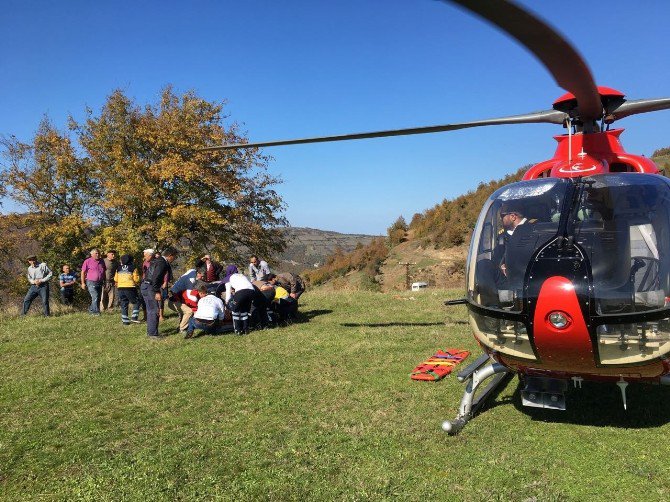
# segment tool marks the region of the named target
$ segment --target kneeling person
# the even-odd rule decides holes
[[[304,280],[298,275],[290,273],[282,273],[280,274],[269,274],[266,279],[271,284],[275,286],[281,286],[289,292],[289,296],[294,300],[298,300],[305,290]]]
[[[186,338],[191,338],[195,329],[200,329],[210,334],[220,333],[227,330],[229,325],[224,324],[225,312],[223,301],[214,294],[208,294],[207,285],[201,282],[196,289],[200,299],[197,304],[197,309],[191,318],[189,327]]]

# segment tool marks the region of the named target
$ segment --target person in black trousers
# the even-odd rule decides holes
[[[172,271],[171,264],[177,256],[178,252],[175,248],[169,247],[163,251],[162,256],[151,260],[144,279],[140,287],[142,296],[146,305],[147,327],[147,336],[151,339],[156,339],[160,338],[158,333],[159,317],[159,303],[162,299],[161,290],[166,274],[168,274],[168,280],[172,279]]]

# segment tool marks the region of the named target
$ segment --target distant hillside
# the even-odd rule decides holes
[[[482,207],[490,195],[499,188],[507,184],[519,181],[529,166],[525,166],[501,179],[480,183],[476,190],[470,191],[454,199],[444,201],[427,210],[422,214],[415,214],[409,225],[409,237],[427,244],[431,244],[438,248],[444,248],[461,245],[468,242]]]
[[[286,250],[275,259],[276,264],[275,269],[299,273],[307,269],[311,269],[324,264],[327,257],[338,251],[347,253],[355,249],[358,244],[365,246],[374,240],[375,236],[360,234],[348,234],[301,227],[288,227],[285,231],[287,245]]]
[[[669,177],[670,173],[670,147],[666,147],[655,151],[652,155],[651,159],[655,162],[659,169],[665,171],[664,174]]]

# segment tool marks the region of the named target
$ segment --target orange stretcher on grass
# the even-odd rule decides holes
[[[453,368],[469,356],[470,352],[457,349],[447,349],[445,350],[438,350],[435,354],[415,368],[410,375],[411,379],[415,380],[432,381],[436,381],[440,380],[452,372]]]

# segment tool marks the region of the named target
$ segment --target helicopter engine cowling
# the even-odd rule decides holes
[[[558,144],[553,158],[535,165],[528,169],[523,179],[527,180],[548,177],[556,177],[565,178],[589,176],[613,172],[630,172],[656,174],[660,172],[653,161],[643,156],[628,153],[623,148],[619,139],[624,130],[619,128],[602,132],[586,134],[559,135],[554,137]]]

